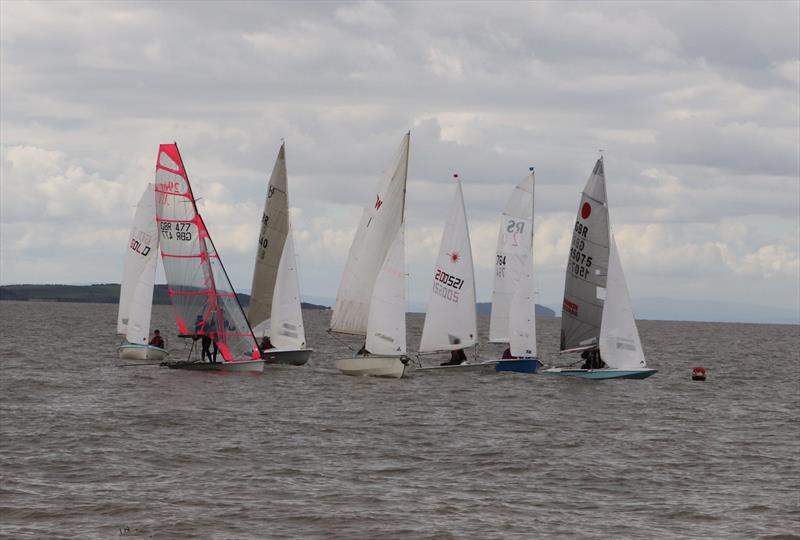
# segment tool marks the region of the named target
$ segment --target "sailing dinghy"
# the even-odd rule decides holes
[[[346,375],[400,378],[404,376],[408,362],[406,354],[405,299],[405,268],[404,213],[410,133],[406,133],[394,160],[380,182],[374,199],[365,207],[350,250],[337,294],[336,302],[332,314],[330,331],[365,337],[364,347],[355,357],[335,360],[336,367]]]
[[[149,344],[149,331],[157,260],[158,244],[154,190],[153,184],[149,183],[138,202],[125,255],[119,303],[117,333],[125,336],[125,341],[117,347],[118,357],[122,359],[161,361],[169,354],[167,350]]]
[[[629,295],[615,241],[610,231],[603,158],[600,157],[585,186],[578,209],[567,268],[562,312],[561,353],[581,352],[586,361],[582,367],[577,369],[558,367],[548,369],[544,373],[590,379],[608,379],[617,378],[642,379],[655,374],[657,370],[647,368],[634,318]]]
[[[264,363],[257,346],[256,341],[203,220],[198,211],[186,171],[176,144],[161,144],[156,166],[156,216],[160,238],[161,255],[168,283],[168,290],[180,336],[214,344],[215,353],[208,362],[203,358],[178,362],[166,362],[161,364],[172,368],[223,371],[262,371]],[[217,360],[217,350],[221,358]]]
[[[248,320],[258,341],[268,336],[273,347],[260,351],[267,362],[300,366],[306,364],[312,351],[306,347],[295,255],[289,213],[287,172],[285,156],[285,145],[281,144],[268,186],[255,261]]]
[[[497,241],[496,262],[490,322],[490,343],[508,343],[511,358],[503,358],[496,363],[496,371],[535,373],[542,364],[537,357],[535,309],[535,286],[533,268],[533,225],[535,180],[532,166],[529,175],[515,187],[503,212]]]
[[[477,345],[477,327],[474,272],[471,246],[461,184],[458,175],[454,175],[456,186],[454,197],[445,223],[433,278],[419,350],[420,354],[429,354],[462,350]],[[421,372],[443,372],[495,368],[496,361],[469,363],[466,360],[460,363],[448,363],[436,366],[420,366],[414,371]]]

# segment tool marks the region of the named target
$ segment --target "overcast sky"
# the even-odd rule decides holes
[[[499,214],[514,185],[536,165],[536,256],[539,303],[560,307],[569,240],[580,193],[600,150],[604,150],[611,219],[634,302],[655,297],[689,302],[733,302],[800,311],[800,2],[492,2],[448,3],[14,2],[0,2],[0,138],[2,165],[0,216],[0,283],[118,283],[134,205],[153,174],[158,143],[177,141],[206,222],[236,289],[249,290],[265,187],[282,138],[286,140],[290,198],[302,291],[306,295],[333,297],[362,206],[374,199],[374,188],[406,131],[411,130],[407,220],[410,302],[426,302],[443,222],[453,191],[452,172],[462,176],[471,232],[479,301],[489,301]]]

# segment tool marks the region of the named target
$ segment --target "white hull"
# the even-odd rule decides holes
[[[399,357],[377,356],[361,356],[337,360],[335,362],[336,367],[345,375],[360,376],[368,376],[390,378],[402,378],[406,370],[407,359]]]
[[[160,361],[170,354],[166,350],[154,346],[134,344],[126,342],[117,347],[117,351],[119,359],[148,361]]]
[[[266,364],[280,364],[298,366],[305,365],[308,361],[313,349],[282,349],[275,348],[263,351],[262,356]]]
[[[243,360],[227,362],[222,361],[213,363],[184,361],[163,363],[163,365],[172,369],[182,369],[200,371],[244,372],[263,372],[264,360]]]

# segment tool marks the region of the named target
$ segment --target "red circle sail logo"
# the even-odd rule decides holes
[[[584,203],[581,209],[581,216],[584,220],[588,218],[590,216],[591,212],[591,206],[588,202],[584,202]]]

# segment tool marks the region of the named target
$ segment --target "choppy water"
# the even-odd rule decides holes
[[[797,538],[800,533],[800,327],[642,321],[639,325],[649,364],[662,371],[646,381],[580,381],[540,375],[471,373],[392,380],[344,377],[335,372],[331,361],[348,350],[324,334],[329,313],[305,312],[309,342],[316,350],[309,365],[299,368],[269,366],[262,375],[196,373],[152,367],[117,367],[114,305],[3,302],[1,340],[0,536],[12,538],[654,538]],[[557,346],[558,320],[539,320],[540,348],[546,364]],[[155,323],[167,334],[174,334],[167,307],[156,306]],[[696,364],[711,368],[707,383],[691,382],[689,369]],[[417,344],[422,317],[410,316],[410,348]],[[168,342],[176,358],[183,354],[183,344],[175,337]]]

